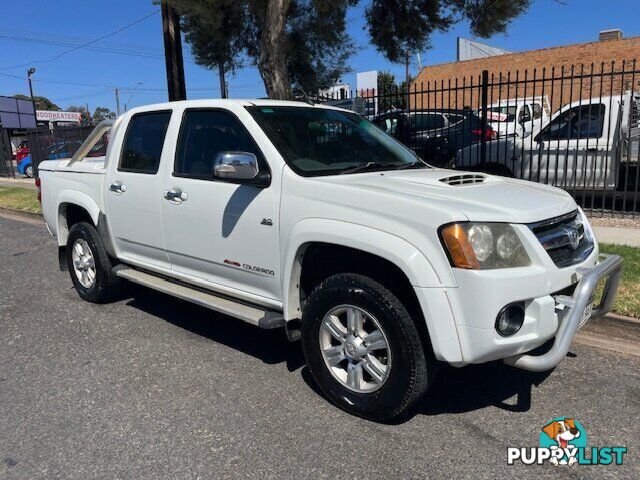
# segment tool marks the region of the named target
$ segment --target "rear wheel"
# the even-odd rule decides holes
[[[33,166],[30,164],[26,166],[24,171],[26,176],[30,178],[34,177],[33,176]]]
[[[112,263],[94,226],[86,222],[74,224],[69,233],[67,247],[67,256],[68,268],[74,285],[81,298],[87,301],[95,303],[102,303],[112,299],[118,292],[120,280],[112,271]]]
[[[326,396],[339,407],[351,413],[374,420],[388,420],[404,414],[414,406],[426,391],[433,373],[431,356],[426,354],[419,331],[402,303],[386,288],[368,277],[355,274],[337,274],[323,281],[310,295],[303,317],[302,332],[303,349],[312,375]]]

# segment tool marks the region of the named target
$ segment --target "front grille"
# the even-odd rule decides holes
[[[594,244],[588,237],[585,231],[585,227],[581,220],[577,210],[568,214],[528,225],[540,242],[556,265],[561,268],[573,265],[582,262],[590,255],[594,248]]]

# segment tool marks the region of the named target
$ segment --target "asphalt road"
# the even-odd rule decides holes
[[[529,374],[496,363],[459,369],[446,367],[417,414],[401,424],[382,425],[355,418],[330,405],[316,391],[297,344],[289,344],[280,331],[264,331],[198,307],[143,289],[133,289],[133,296],[109,305],[86,304],[77,297],[66,272],[58,271],[55,243],[42,226],[0,218],[0,479],[326,478],[493,478],[510,477],[640,478],[640,374],[640,358],[576,344],[567,359],[551,374]],[[624,466],[507,466],[507,446],[537,446],[540,429],[555,416],[572,416],[586,427],[590,446],[628,446]]]

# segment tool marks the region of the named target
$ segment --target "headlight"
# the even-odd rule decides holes
[[[578,215],[583,225],[585,235],[587,239],[590,243],[595,244],[595,236],[589,221],[584,212],[579,206],[578,208],[579,213]]]
[[[510,225],[501,223],[485,223],[465,222],[448,225],[441,230],[442,241],[448,253],[453,266],[468,269],[490,269],[529,266],[531,262],[518,236]]]

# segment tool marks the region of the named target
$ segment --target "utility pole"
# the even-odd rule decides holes
[[[28,82],[29,86],[30,96],[32,103],[34,102],[34,98],[32,84],[32,75],[35,73],[36,69],[32,67],[27,71],[28,77]],[[35,108],[35,103],[34,105],[34,110]]]
[[[117,111],[117,115],[120,116],[121,111],[120,110],[120,104],[119,89],[117,88],[115,89],[116,107]]]
[[[221,98],[225,99],[228,98],[228,93],[225,78],[224,62],[219,60],[218,65],[219,75],[221,94]]]
[[[162,0],[161,6],[166,68],[167,74],[168,95],[169,101],[186,100],[186,90],[183,61],[179,16],[173,8],[168,5],[167,0]]]
[[[87,113],[87,122],[90,123],[91,121],[91,117],[89,109],[89,106],[87,101],[85,101],[85,105]]]

